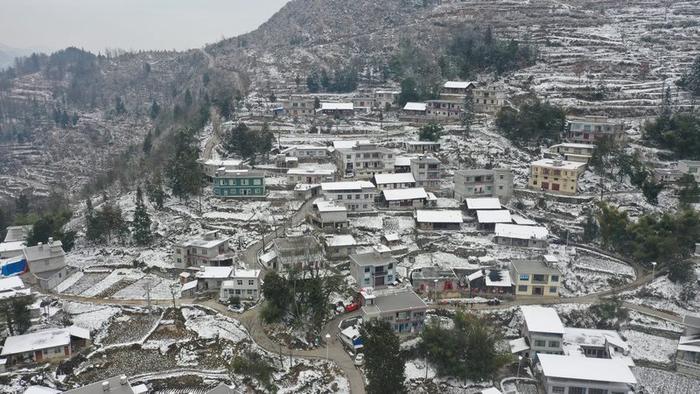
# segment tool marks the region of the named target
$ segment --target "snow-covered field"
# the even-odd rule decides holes
[[[636,361],[647,361],[659,364],[670,365],[676,350],[678,343],[678,339],[672,339],[656,336],[633,330],[622,330],[620,333],[627,341],[630,346],[632,358]]]
[[[643,386],[647,393],[652,394],[696,394],[700,385],[700,380],[690,378],[686,376],[673,372],[651,368],[641,367],[633,367],[632,370],[639,383]]]

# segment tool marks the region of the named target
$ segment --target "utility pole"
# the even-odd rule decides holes
[[[145,287],[147,302],[147,307],[150,313],[151,310],[151,299],[150,295],[151,289],[151,285],[150,280],[147,280],[145,283]]]

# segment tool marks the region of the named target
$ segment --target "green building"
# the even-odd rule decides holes
[[[224,198],[244,198],[265,197],[267,194],[265,184],[265,178],[262,172],[247,170],[218,170],[213,180],[213,191],[216,196]]]

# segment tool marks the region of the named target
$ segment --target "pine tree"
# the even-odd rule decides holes
[[[153,204],[155,204],[157,210],[162,210],[164,206],[166,195],[163,189],[162,180],[160,171],[156,171],[152,179],[148,179],[146,182],[146,192],[148,196],[149,201]]]
[[[149,154],[152,148],[152,134],[150,130],[149,131],[145,137],[144,140],[142,149],[145,154]]]
[[[144,203],[141,187],[139,185],[136,192],[136,206],[133,219],[133,229],[132,236],[137,245],[146,245],[150,243],[152,239],[151,226],[151,220]]]
[[[152,103],[149,114],[151,119],[156,119],[160,113],[160,107],[156,100],[154,99],[152,102]]]
[[[473,122],[475,117],[474,112],[474,99],[471,90],[465,97],[464,102],[464,106],[462,118],[462,124],[466,135],[469,136],[471,129],[471,125]]]
[[[193,97],[191,92],[188,88],[185,93],[184,100],[185,107],[188,108],[193,104]]]
[[[172,191],[173,195],[181,199],[188,199],[190,196],[199,194],[201,185],[202,174],[201,169],[197,160],[199,156],[199,150],[196,140],[192,131],[183,129],[176,134],[175,141],[175,148],[168,165],[167,173]]]
[[[367,386],[367,393],[374,394],[399,394],[407,392],[404,385],[405,379],[405,362],[400,355],[400,342],[389,323],[379,320],[370,320],[361,326],[361,335],[364,340],[366,374],[369,382]]]

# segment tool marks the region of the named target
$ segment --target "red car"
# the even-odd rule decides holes
[[[345,312],[347,313],[355,311],[359,309],[360,307],[360,305],[356,303],[351,303],[345,306]]]

